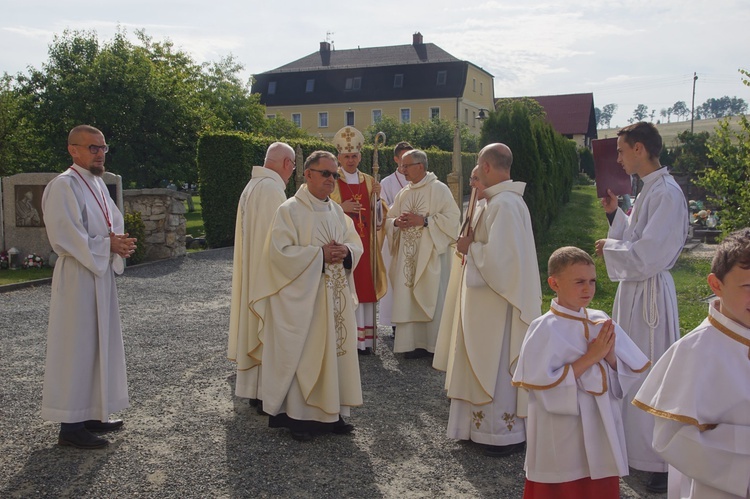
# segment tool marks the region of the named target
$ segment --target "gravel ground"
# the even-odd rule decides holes
[[[286,430],[268,428],[267,421],[244,401],[233,399],[234,367],[225,357],[230,294],[232,248],[194,253],[182,258],[129,268],[118,280],[132,406],[118,415],[126,420],[124,430],[106,435],[112,444],[104,450],[86,451],[56,445],[58,425],[39,418],[50,289],[46,284],[0,293],[0,365],[2,380],[0,404],[0,497],[453,497],[520,498],[523,490],[523,454],[501,459],[484,457],[474,443],[452,441],[445,436],[449,404],[442,390],[444,374],[432,369],[428,359],[408,360],[392,355],[386,328],[380,331],[379,355],[360,358],[365,403],[348,418],[357,428],[351,436],[327,435],[306,443],[294,441]],[[645,474],[637,472],[621,481],[621,495],[627,498],[657,497],[644,492]]]

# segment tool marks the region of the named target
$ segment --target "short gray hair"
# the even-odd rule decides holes
[[[428,159],[426,153],[422,150],[418,149],[414,149],[406,152],[402,158],[407,156],[411,158],[413,163],[418,163],[422,164],[426,172],[428,169]]]

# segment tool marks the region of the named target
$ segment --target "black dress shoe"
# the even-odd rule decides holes
[[[81,449],[97,449],[105,447],[110,443],[106,440],[96,436],[89,432],[86,428],[70,431],[60,431],[58,439],[58,444],[62,446],[70,446]]]
[[[347,423],[340,416],[339,419],[335,424],[334,422],[333,433],[342,435],[344,434],[348,434],[354,431],[355,427],[353,424]]]
[[[372,349],[369,347],[364,348],[366,349],[358,349],[358,354],[361,355],[371,355],[372,353]]]
[[[526,442],[522,442],[520,443],[507,445],[503,446],[499,446],[485,445],[483,452],[484,455],[490,457],[506,457],[515,454],[524,450],[526,446]]]
[[[119,419],[115,419],[104,422],[95,420],[89,420],[84,422],[84,428],[90,432],[97,432],[101,433],[113,431],[120,429],[124,424],[123,420]]]
[[[417,359],[429,356],[431,355],[426,349],[418,348],[410,352],[406,352],[404,355],[405,360],[406,359]]]
[[[292,438],[297,441],[300,441],[305,442],[313,440],[313,436],[311,432],[301,431],[291,431]]]
[[[668,472],[653,472],[650,477],[646,485],[646,490],[653,493],[666,493],[668,486]]]

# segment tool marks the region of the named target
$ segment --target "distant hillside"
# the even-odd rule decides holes
[[[665,146],[670,148],[678,145],[677,135],[684,130],[690,130],[691,121],[687,120],[678,122],[655,124],[662,137]],[[703,119],[694,121],[694,132],[708,131],[712,135],[719,119]],[[616,128],[604,129],[597,129],[598,139],[615,137],[617,132],[621,127]],[[736,118],[730,118],[732,121],[730,127],[739,129]],[[750,115],[746,116],[750,119]]]

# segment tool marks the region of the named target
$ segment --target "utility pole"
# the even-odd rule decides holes
[[[693,83],[692,99],[691,112],[691,134],[693,133],[694,129],[694,110],[695,96],[695,92],[696,80],[698,79],[697,74],[698,73],[694,72]]]

